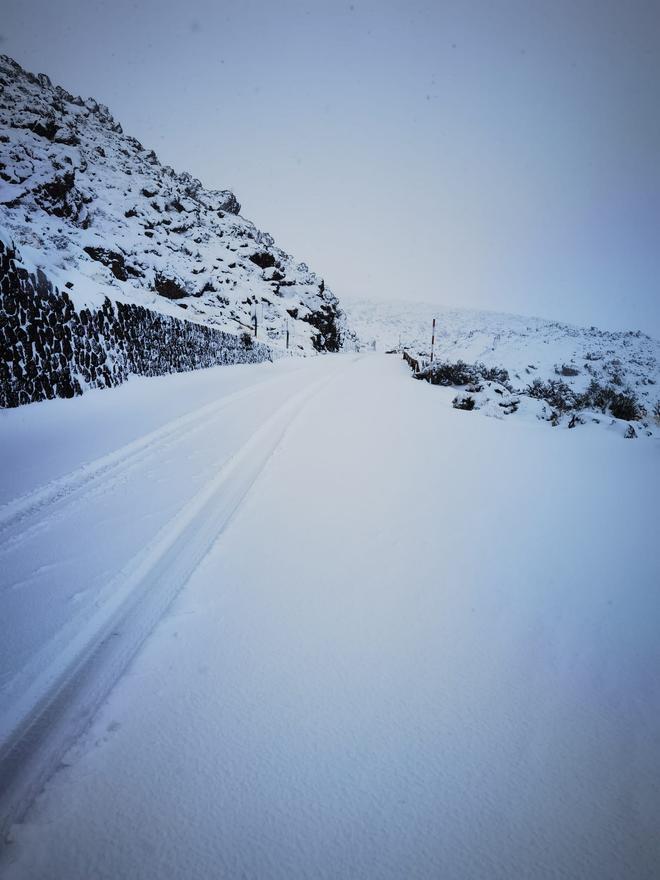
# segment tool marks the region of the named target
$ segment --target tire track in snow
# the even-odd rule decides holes
[[[0,556],[40,531],[58,513],[87,495],[99,494],[157,451],[185,440],[208,425],[214,417],[228,407],[257,393],[266,386],[284,377],[262,380],[177,418],[107,454],[96,459],[7,503],[0,508]]]
[[[110,581],[99,598],[97,612],[81,626],[75,619],[22,671],[16,690],[20,695],[0,721],[0,845],[13,822],[19,821],[65,754],[91,721],[94,714],[158,621],[212,547],[280,443],[288,429],[313,394],[343,373],[346,368],[310,384],[283,403],[221,468],[213,479],[180,509],[147,546]]]

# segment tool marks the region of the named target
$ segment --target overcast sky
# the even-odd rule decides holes
[[[2,0],[0,50],[71,91],[106,103],[127,132],[154,148],[163,162],[196,175],[210,188],[233,188],[242,204],[244,215],[275,236],[279,245],[318,271],[337,294],[433,300],[443,304],[522,312],[585,324],[641,329],[660,337],[660,0],[508,2],[239,2],[143,0]]]

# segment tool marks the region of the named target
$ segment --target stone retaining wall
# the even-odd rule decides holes
[[[20,263],[20,256],[0,239],[0,407],[11,407],[55,397],[74,397],[89,388],[104,388],[120,384],[130,375],[154,376],[225,364],[256,362],[272,359],[272,352],[266,345],[252,341],[247,346],[243,338],[209,327],[155,312],[138,305],[113,303],[107,297],[101,308],[76,310],[69,296],[52,285],[41,271],[31,275]]]

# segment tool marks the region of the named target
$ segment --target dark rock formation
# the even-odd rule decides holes
[[[137,270],[127,265],[124,256],[111,250],[98,247],[87,246],[83,249],[93,260],[97,261],[110,268],[114,276],[119,280],[126,281],[130,276],[135,277],[140,277],[141,273]]]
[[[178,282],[173,279],[157,274],[155,279],[154,286],[156,291],[165,298],[175,300],[184,298],[188,296],[188,292]]]
[[[240,214],[241,206],[234,193],[228,190],[224,190],[216,194],[220,200],[218,206],[220,210],[230,214],[236,215]]]
[[[340,329],[337,322],[337,312],[331,305],[323,305],[320,309],[305,316],[301,319],[320,331],[312,337],[312,342],[316,351],[338,352],[341,347],[341,338]]]
[[[264,269],[274,266],[276,261],[274,256],[271,253],[265,252],[260,252],[250,255],[249,260],[261,268]]]

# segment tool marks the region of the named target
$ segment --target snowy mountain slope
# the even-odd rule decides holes
[[[337,300],[321,278],[276,246],[272,237],[239,215],[240,205],[231,191],[210,191],[188,173],[179,173],[160,163],[155,153],[124,132],[105,106],[71,95],[59,86],[53,86],[47,76],[28,73],[9,57],[0,56],[0,220],[26,262],[43,269],[54,284],[67,288],[76,308],[99,306],[106,295],[113,301],[137,303],[155,310],[238,333],[250,328],[256,311],[260,339],[275,347],[285,347],[287,323],[294,351],[337,351],[348,334],[345,319]]]
[[[510,390],[503,389],[500,383],[492,383],[475,394],[476,405],[491,415],[506,415],[509,408],[500,406],[503,397],[519,403],[514,411],[549,420],[557,413],[556,423],[570,424],[572,412],[559,413],[541,397],[536,399],[524,393],[538,379],[546,391],[548,382],[562,383],[574,396],[585,395],[594,382],[617,395],[632,394],[638,402],[640,418],[634,420],[638,436],[660,435],[654,412],[660,397],[660,342],[638,331],[609,332],[594,328],[583,328],[544,319],[484,311],[445,309],[430,303],[348,299],[344,304],[350,323],[363,345],[383,351],[404,347],[423,362],[430,357],[432,318],[436,318],[434,359],[438,361],[482,363],[488,367],[505,369],[509,373]],[[625,433],[631,419],[616,419],[613,426],[610,410],[593,412],[587,407],[581,419],[599,419],[600,423]]]

